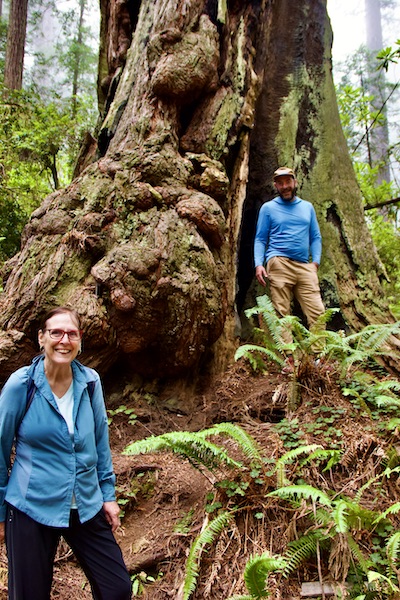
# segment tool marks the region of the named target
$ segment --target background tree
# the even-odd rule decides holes
[[[23,66],[24,62],[25,46],[28,7],[28,0],[11,0],[10,6],[6,56],[4,74],[4,84],[6,88],[13,89],[21,89],[22,85]]]
[[[342,124],[364,202],[368,224],[388,275],[388,279],[382,283],[395,315],[399,314],[398,292],[400,277],[400,272],[393,257],[399,242],[398,223],[398,200],[400,193],[398,182],[398,169],[399,165],[397,120],[398,110],[398,82],[394,83],[382,76],[383,69],[378,67],[382,61],[388,60],[393,50],[389,49],[373,52],[362,46],[353,56],[348,57],[343,67],[339,66],[338,71],[341,75],[337,88],[338,103]],[[375,0],[368,2],[367,19],[375,15],[373,22],[367,30],[369,48],[382,48],[382,29],[380,21],[380,4]],[[383,16],[386,29],[389,25],[388,21],[393,18],[392,3],[385,3],[385,12]],[[390,132],[391,145],[387,141],[383,129]],[[390,171],[393,176],[383,175],[384,171]]]
[[[95,102],[96,82],[94,50],[91,46],[91,32],[83,23],[82,19],[76,23],[76,5],[62,11],[52,2],[39,3],[31,2],[27,30],[27,49],[29,67],[24,71],[24,89],[1,94],[0,121],[1,206],[0,227],[0,237],[4,238],[0,245],[0,262],[19,251],[21,231],[31,213],[45,196],[71,180],[78,150],[87,130],[93,130],[98,115]],[[5,29],[0,34],[0,51],[6,40]]]
[[[206,361],[209,368],[220,369],[232,358],[235,341],[235,298],[238,271],[240,288],[244,285],[238,265],[238,243],[241,231],[241,265],[251,261],[250,243],[258,205],[272,195],[271,177],[277,164],[290,163],[297,171],[302,195],[314,201],[324,238],[324,261],[320,275],[326,305],[341,306],[341,324],[356,330],[367,322],[392,320],[380,283],[385,274],[365,223],[361,199],[339,121],[332,78],[330,56],[331,33],[324,0],[316,0],[306,3],[233,2],[228,5],[210,0],[202,2],[143,1],[135,4],[103,0],[99,76],[103,120],[99,131],[97,157],[66,190],[55,192],[35,211],[24,233],[22,251],[4,266],[5,290],[0,300],[1,325],[0,359],[4,376],[34,351],[34,334],[43,311],[55,303],[72,303],[82,314],[86,330],[85,360],[105,372],[116,360],[148,376],[183,375]]]
[[[378,183],[380,183],[384,180],[390,182],[390,172],[388,164],[389,136],[387,119],[386,100],[385,95],[380,93],[385,88],[384,84],[385,72],[377,68],[376,54],[383,49],[383,45],[382,24],[380,0],[365,0],[366,14],[366,29],[367,33],[366,46],[369,51],[370,59],[368,62],[369,70],[369,83],[368,87],[369,91],[372,96],[372,105],[374,110],[380,112],[382,118],[376,127],[371,132],[371,167],[379,164]]]

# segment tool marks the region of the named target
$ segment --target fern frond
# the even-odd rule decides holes
[[[400,400],[394,396],[391,396],[380,394],[379,395],[373,396],[370,399],[378,408],[397,409],[400,407]]]
[[[234,512],[224,512],[219,515],[212,521],[208,525],[196,539],[193,543],[190,549],[186,564],[186,573],[183,588],[183,600],[188,600],[196,588],[197,580],[199,573],[199,569],[201,554],[205,546],[213,543],[217,536],[219,536],[223,530],[233,518]]]
[[[349,529],[349,525],[347,517],[349,513],[348,511],[349,509],[348,504],[345,500],[341,499],[334,503],[334,507],[331,514],[331,515],[335,524],[335,528],[337,533],[347,533]]]
[[[327,464],[324,468],[322,472],[324,472],[330,469],[334,466],[339,463],[342,455],[342,451],[334,449],[317,449],[316,451],[312,452],[309,456],[304,459],[304,463],[310,462],[317,459],[322,460],[328,460]]]
[[[290,349],[286,343],[285,344],[284,335],[285,331],[291,331],[295,322],[300,322],[297,317],[290,315],[280,318],[278,316],[274,308],[270,299],[267,295],[256,297],[257,306],[245,311],[246,316],[248,317],[261,314],[264,322],[266,325],[269,331],[276,349],[282,354]]]
[[[367,560],[363,555],[358,545],[350,534],[347,534],[347,541],[352,555],[355,560],[360,566],[366,575],[371,565],[371,561]]]
[[[291,485],[283,487],[268,493],[266,497],[276,497],[289,500],[290,501],[298,502],[302,498],[308,499],[326,506],[332,506],[331,501],[327,495],[322,491],[310,485],[302,484],[304,485]]]
[[[299,456],[303,454],[309,454],[314,452],[320,449],[323,450],[323,446],[319,444],[308,444],[306,445],[300,446],[291,450],[287,452],[279,458],[276,462],[279,463],[286,464],[292,461]]]
[[[400,391],[400,381],[392,379],[384,379],[386,380],[379,381],[374,385],[374,389],[378,391],[393,391],[395,392]]]
[[[258,599],[269,596],[269,593],[267,589],[267,578],[269,574],[274,571],[282,571],[286,564],[286,562],[283,557],[273,556],[266,552],[261,555],[251,557],[246,565],[244,573],[244,579],[248,590],[252,596],[250,597]]]
[[[235,361],[236,361],[243,357],[249,360],[253,367],[252,360],[252,353],[255,352],[266,355],[269,359],[281,366],[283,365],[284,359],[276,352],[265,347],[251,344],[245,344],[237,349],[234,356]]]
[[[389,591],[390,597],[392,597],[391,592],[396,593],[396,598],[398,598],[398,593],[400,590],[391,580],[391,579],[380,573],[375,571],[369,570],[367,574],[368,584],[374,584],[379,581],[380,585],[380,588],[384,588],[387,594]]]
[[[316,554],[318,543],[322,541],[324,537],[320,531],[313,531],[303,536],[299,539],[289,543],[288,548],[283,558],[285,559],[286,565],[283,570],[283,575],[286,579],[307,560],[313,555]]]
[[[285,465],[289,463],[302,454],[306,454],[314,452],[318,449],[322,449],[323,447],[317,444],[310,444],[308,445],[303,445],[291,450],[286,453],[276,461],[275,465],[275,469],[277,474],[277,485],[279,488],[288,485],[288,480],[286,477],[285,469]]]
[[[381,521],[387,517],[387,515],[392,514],[397,514],[400,510],[400,502],[397,502],[390,506],[390,507],[380,514],[378,516],[374,523],[377,523]]]
[[[239,595],[235,595],[230,597],[226,600],[254,600],[254,596],[244,595],[237,596]]]
[[[202,464],[211,470],[216,468],[223,463],[231,467],[242,468],[243,465],[229,457],[226,451],[220,447],[204,439],[196,433],[184,432],[171,432],[158,436],[154,436],[132,443],[126,447],[123,453],[129,455],[144,454],[168,450],[185,457],[195,463]]]
[[[355,529],[360,531],[365,529],[370,531],[374,526],[376,520],[379,515],[376,511],[373,511],[362,507],[359,503],[354,500],[349,499],[345,499],[347,512],[347,517],[348,525],[349,529]]]
[[[398,563],[400,555],[400,531],[398,531],[391,535],[386,544],[386,553],[388,558],[390,562],[394,564]]]
[[[262,458],[256,442],[253,437],[246,433],[243,428],[235,424],[228,422],[220,423],[208,429],[197,432],[200,437],[206,438],[213,435],[225,435],[235,440],[245,455],[250,461],[260,463],[262,462]]]

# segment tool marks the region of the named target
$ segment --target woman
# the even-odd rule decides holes
[[[35,358],[30,366],[21,368],[11,375],[3,388],[0,398],[0,539],[5,535],[9,568],[8,576],[9,600],[49,600],[53,573],[53,563],[60,536],[70,545],[89,580],[94,598],[98,600],[126,600],[131,598],[131,582],[118,545],[113,535],[119,524],[119,508],[115,498],[115,483],[108,437],[107,417],[99,375],[75,360],[81,349],[82,335],[78,313],[68,308],[59,306],[47,314],[38,335],[42,355]],[[15,437],[16,441],[15,459],[10,473],[10,455]]]

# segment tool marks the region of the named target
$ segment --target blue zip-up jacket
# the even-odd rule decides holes
[[[65,421],[59,411],[44,372],[44,357],[40,356],[34,359],[31,366],[21,368],[12,374],[4,386],[0,398],[0,521],[5,521],[6,501],[38,522],[50,526],[65,527],[69,525],[71,502],[74,493],[80,521],[86,522],[98,513],[104,502],[115,500],[115,481],[109,444],[107,416],[100,379],[97,373],[75,360],[71,363],[73,375],[74,405],[73,409],[74,437],[72,441]],[[26,414],[27,388],[29,377],[33,379],[36,387],[32,402]],[[9,476],[11,450],[15,434],[17,436],[15,459]],[[90,399],[88,388],[89,381],[94,381],[94,390]]]
[[[262,205],[258,217],[254,248],[254,255],[255,267],[266,264],[271,257],[282,256],[298,262],[308,263],[311,255],[312,261],[320,265],[322,246],[321,235],[314,208],[312,204],[296,196],[293,201],[289,202],[278,196]]]

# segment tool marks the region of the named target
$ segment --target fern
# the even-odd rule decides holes
[[[354,364],[364,364],[373,358],[388,354],[389,350],[386,345],[390,337],[398,334],[400,330],[400,322],[392,324],[383,324],[369,325],[359,332],[345,336],[338,332],[327,332],[326,345],[323,354],[332,359],[339,359],[341,366],[342,376],[347,375]]]
[[[277,486],[280,488],[288,484],[285,472],[285,465],[289,463],[302,454],[305,454],[314,452],[318,449],[322,449],[322,446],[315,444],[308,445],[304,445],[291,450],[286,453],[276,461],[275,468],[277,475]]]
[[[253,357],[252,353],[257,352],[261,354],[265,354],[269,359],[276,363],[280,366],[283,366],[284,360],[278,353],[274,351],[264,347],[252,344],[246,344],[239,347],[236,352],[234,356],[235,361],[236,361],[243,357],[249,360],[253,370],[257,370],[260,366],[259,362]]]
[[[272,556],[268,553],[263,553],[262,555],[252,557],[246,564],[244,575],[244,579],[248,590],[252,596],[252,597],[257,599],[269,596],[269,592],[266,588],[266,582],[269,574],[273,571],[282,571],[286,565],[286,561],[281,557],[276,557]]]
[[[123,453],[128,455],[143,454],[168,450],[187,458],[196,466],[200,463],[212,470],[224,463],[231,467],[242,468],[242,464],[230,458],[225,450],[218,446],[204,439],[199,433],[181,432],[172,432],[157,436],[153,436],[133,443],[127,446]]]
[[[299,539],[289,543],[287,551],[284,555],[285,565],[282,572],[283,576],[287,578],[314,554],[316,554],[318,545],[323,539],[322,533],[318,531],[312,531]]]
[[[378,523],[387,517],[387,515],[392,514],[397,514],[400,510],[400,502],[396,502],[398,503],[393,504],[376,518],[375,523]]]
[[[287,499],[296,502],[301,498],[311,499],[313,501],[328,506],[332,506],[331,501],[325,493],[315,487],[304,484],[302,485],[291,485],[280,488],[267,494],[267,497],[277,497],[283,499]]]
[[[388,540],[386,546],[386,553],[389,561],[391,565],[395,565],[399,563],[398,562],[400,555],[400,531],[396,531]]]
[[[186,573],[183,588],[183,600],[188,600],[196,587],[199,570],[200,560],[202,552],[205,546],[212,544],[217,537],[233,518],[233,512],[224,512],[219,515],[212,521],[208,525],[196,539],[193,543],[190,549],[186,564]]]
[[[349,523],[347,518],[349,509],[348,504],[345,500],[341,499],[334,503],[334,507],[331,513],[331,516],[335,524],[335,528],[337,533],[347,533],[349,528]]]
[[[226,435],[235,440],[243,452],[247,459],[253,462],[260,463],[263,461],[254,438],[248,434],[239,426],[232,423],[226,422],[224,423],[220,423],[206,430],[199,431],[197,435],[202,438],[206,438],[215,435]]]
[[[367,574],[369,569],[371,565],[371,561],[365,559],[358,545],[349,533],[347,536],[347,541],[352,555],[355,560],[360,566],[363,571]]]

